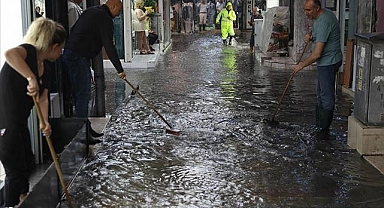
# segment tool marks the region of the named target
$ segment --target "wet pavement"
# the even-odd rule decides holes
[[[265,207],[382,207],[384,203],[384,176],[347,145],[347,117],[351,114],[352,102],[350,98],[339,93],[331,133],[331,140],[320,140],[313,136],[316,74],[316,70],[304,70],[294,77],[275,118],[279,123],[273,126],[268,121],[273,113],[290,76],[290,69],[264,68],[249,52],[247,33],[240,35],[234,46],[223,46],[216,33],[173,35],[173,44],[166,55],[161,57],[156,68],[127,71],[129,81],[140,86],[140,91],[175,129],[181,130],[180,137],[165,133],[167,126],[138,95],[132,95],[129,86],[117,78],[114,69],[106,70],[107,88],[107,110],[112,116],[105,130],[104,142],[95,146],[94,156],[87,161],[69,190],[75,207]]]

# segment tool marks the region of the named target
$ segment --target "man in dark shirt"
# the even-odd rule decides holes
[[[123,6],[121,0],[108,0],[106,3],[100,6],[91,7],[84,11],[72,28],[70,35],[66,43],[63,55],[63,61],[69,75],[72,87],[73,94],[75,102],[75,116],[81,118],[88,118],[88,106],[91,94],[91,83],[90,60],[99,54],[103,46],[109,58],[116,69],[120,78],[125,78],[125,74],[117,53],[113,40],[113,18],[118,16]]]
[[[248,22],[252,28],[252,31],[250,39],[250,52],[253,53],[254,53],[255,39],[255,33],[256,35],[255,27],[256,19],[263,19],[263,18],[259,11],[257,6],[255,6],[252,11],[251,18]]]

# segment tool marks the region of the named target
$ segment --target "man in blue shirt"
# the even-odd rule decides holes
[[[339,23],[333,12],[327,9],[321,8],[321,4],[320,0],[304,0],[304,10],[305,14],[308,18],[313,20],[313,29],[312,34],[306,35],[305,40],[306,42],[312,40],[312,52],[308,58],[295,66],[292,72],[295,74],[307,66],[315,62],[317,63],[317,75],[318,79],[317,84],[317,95],[316,118],[316,124],[319,133],[324,134],[322,133],[329,134],[329,127],[332,123],[334,106],[335,106],[335,83],[336,75],[342,63],[343,56],[342,54],[340,40],[340,30]]]

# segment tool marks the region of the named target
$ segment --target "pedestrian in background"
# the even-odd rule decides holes
[[[313,21],[313,29],[312,34],[306,35],[305,42],[312,40],[312,52],[309,57],[302,62],[294,66],[292,74],[296,74],[305,67],[315,62],[317,63],[317,94],[316,117],[316,124],[318,132],[322,135],[329,133],[329,128],[333,119],[333,113],[335,105],[335,87],[336,75],[342,63],[343,56],[342,54],[340,42],[340,29],[338,20],[332,11],[322,8],[320,0],[304,0],[304,11],[306,16]]]
[[[216,3],[216,14],[215,19],[216,19],[218,15],[221,11],[221,10],[225,8],[225,2],[222,0],[218,0]],[[216,25],[216,29],[220,29],[220,25],[218,24],[214,24]]]
[[[194,33],[194,21],[195,23],[194,16],[194,5],[193,1],[191,2],[184,2],[182,5],[182,17],[184,25],[184,32],[187,33]]]
[[[91,59],[95,57],[100,53],[103,46],[109,58],[116,69],[119,77],[121,78],[125,78],[124,70],[118,56],[113,40],[113,18],[118,16],[123,6],[121,0],[108,0],[104,5],[91,7],[85,10],[76,22],[72,29],[68,39],[66,42],[62,58],[69,75],[74,98],[75,110],[74,116],[80,118],[88,118],[89,111],[88,107],[91,96],[91,73],[90,69]],[[101,142],[101,140],[93,139],[88,144],[95,144]]]
[[[148,30],[148,36],[147,36],[149,47],[151,51],[155,51],[156,50],[152,47],[153,45],[154,44],[155,44],[158,39],[158,35],[152,30]]]
[[[197,5],[199,12],[199,31],[203,30],[205,31],[207,19],[207,14],[209,5],[207,4],[206,0],[201,0]]]
[[[29,178],[32,172],[34,165],[34,158],[31,145],[31,140],[28,125],[28,118],[34,105],[33,97],[37,100],[43,115],[45,121],[40,121],[40,127],[45,135],[49,136],[51,133],[51,127],[49,123],[48,116],[49,97],[48,90],[50,85],[51,73],[44,61],[54,61],[60,57],[66,37],[66,32],[63,26],[47,18],[41,17],[32,22],[24,38],[25,44],[20,45],[10,49],[5,52],[5,57],[6,61],[0,72],[0,113],[0,159],[4,167],[6,175],[4,189],[3,187],[5,207],[13,207],[19,204],[25,197],[29,191]]]
[[[68,16],[69,34],[71,31],[71,29],[75,23],[82,13],[83,11],[79,4],[83,1],[81,0],[68,0]]]
[[[40,18],[38,17],[43,17],[43,12],[41,12],[41,10],[40,6],[36,6],[35,9],[35,19]]]
[[[253,53],[254,53],[255,39],[255,33],[256,35],[255,26],[255,20],[258,19],[263,19],[262,15],[259,12],[258,7],[254,6],[252,11],[251,18],[252,19],[248,20],[248,25],[249,23],[252,28],[252,31],[250,39],[250,52]]]
[[[180,33],[181,31],[181,24],[179,12],[176,9],[176,5],[178,5],[179,7],[179,4],[175,4],[174,6],[172,6],[173,15],[173,19],[171,19],[172,26],[171,28],[171,32],[176,32]]]
[[[149,12],[147,11],[143,11],[144,4],[143,0],[136,0],[135,5],[135,9],[133,12],[132,22],[133,24],[133,29],[136,33],[137,37],[138,50],[139,49],[141,55],[149,54],[153,54],[150,49],[148,43],[147,37],[145,31],[147,29],[146,26],[147,21],[149,18],[148,16]]]
[[[217,25],[220,21],[221,29],[221,35],[223,43],[225,46],[227,43],[227,39],[229,34],[229,41],[228,45],[230,45],[232,44],[232,40],[235,35],[234,30],[233,24],[236,19],[236,15],[234,11],[233,12],[232,3],[229,1],[228,1],[225,8],[221,10],[216,19],[216,23]]]
[[[214,0],[210,0],[207,2],[208,6],[207,19],[207,23],[205,24],[210,27],[215,25],[214,22],[215,24],[216,11],[215,6],[216,6],[214,2]]]

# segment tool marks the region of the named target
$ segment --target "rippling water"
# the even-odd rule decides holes
[[[127,73],[129,81],[140,84],[140,91],[175,128],[182,131],[179,137],[164,133],[167,126],[137,95],[129,95],[130,89],[122,82],[113,77],[114,73],[107,74],[107,103],[112,116],[105,133],[104,142],[95,148],[95,154],[84,166],[70,190],[74,204],[80,207],[285,207],[381,207],[384,203],[384,177],[356,153],[347,146],[347,117],[350,113],[352,100],[339,94],[331,133],[332,141],[318,140],[313,136],[316,72],[312,70],[304,70],[294,78],[275,118],[280,123],[274,127],[265,122],[272,114],[290,76],[290,69],[263,68],[248,52],[247,38],[240,37],[235,47],[222,47],[219,36],[194,34],[174,36],[172,49],[160,60],[157,69],[135,70]]]

